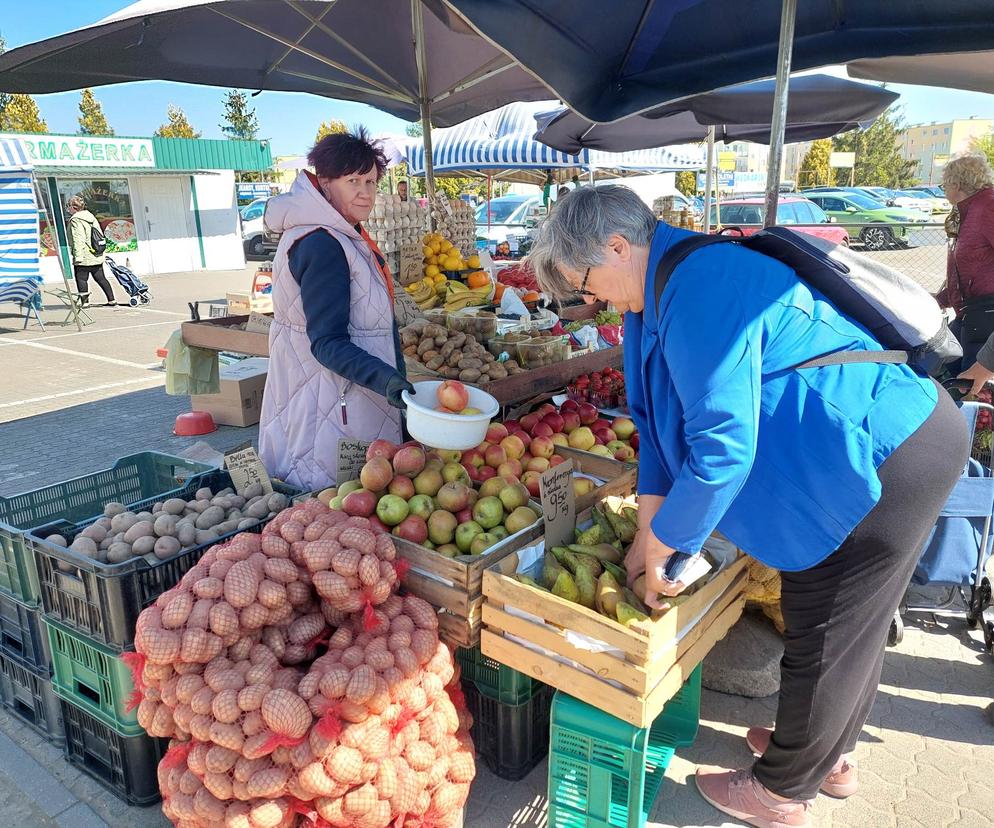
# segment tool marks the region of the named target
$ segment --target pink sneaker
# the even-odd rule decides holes
[[[849,760],[846,756],[842,756],[819,788],[823,793],[836,798],[846,798],[854,794],[858,789],[858,773],[856,765]],[[768,747],[773,733],[772,728],[754,727],[747,731],[746,739],[747,745],[754,755],[762,756]]]
[[[716,767],[702,766],[697,769],[695,780],[701,796],[715,808],[741,821],[757,828],[804,828],[811,825],[808,816],[809,803],[801,800],[781,801],[772,796],[754,777],[751,769],[734,771]]]

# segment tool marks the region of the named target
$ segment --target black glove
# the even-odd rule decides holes
[[[397,374],[388,380],[385,394],[386,398],[390,405],[399,408],[406,408],[406,405],[402,399],[401,394],[405,390],[412,395],[416,393],[414,387],[406,378],[399,374]]]

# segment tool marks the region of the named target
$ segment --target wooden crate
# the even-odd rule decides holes
[[[249,333],[236,327],[248,321],[248,315],[222,317],[198,322],[188,321],[181,325],[183,341],[186,345],[211,350],[241,353],[257,356],[269,357],[269,337],[267,333]]]
[[[580,473],[601,479],[604,483],[585,495],[576,499],[576,514],[583,513],[605,498],[614,495],[624,497],[636,491],[638,467],[636,463],[627,463],[568,447],[556,446],[555,454],[573,461],[574,469]]]
[[[558,391],[565,387],[571,380],[583,374],[601,370],[606,367],[621,368],[623,364],[623,346],[615,346],[539,368],[527,370],[500,380],[493,381],[481,387],[504,405],[528,399],[546,391]]]
[[[540,519],[536,524],[508,538],[481,556],[465,555],[451,558],[402,538],[394,538],[398,555],[412,566],[403,576],[402,583],[408,592],[422,598],[441,610],[439,618],[439,635],[447,644],[459,647],[472,647],[479,643],[483,603],[482,586],[483,572],[488,567],[506,560],[510,572],[514,572],[517,565],[516,551],[536,542],[544,532],[544,524]]]
[[[656,619],[624,626],[582,606],[525,585],[506,574],[507,567],[491,567],[484,571],[482,653],[512,668],[551,685],[638,727],[649,727],[694,669],[741,615],[747,578],[747,559],[742,556],[683,603]],[[583,633],[617,650],[597,653],[575,647],[568,643],[561,630]],[[576,663],[564,663],[551,655],[537,652],[504,636],[512,635]],[[675,636],[703,612],[701,619],[677,642]],[[512,607],[536,617],[529,620],[506,611]]]

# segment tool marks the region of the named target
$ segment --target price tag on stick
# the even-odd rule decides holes
[[[339,439],[338,444],[336,485],[340,486],[347,481],[358,479],[361,470],[366,462],[366,455],[370,442],[356,439]]]
[[[568,546],[573,540],[576,522],[575,501],[573,486],[573,461],[569,460],[549,469],[540,476],[540,493],[544,517],[546,549],[558,546]]]
[[[236,491],[242,491],[249,486],[256,483],[261,484],[264,492],[268,495],[274,491],[267,471],[253,446],[249,446],[225,453],[224,462]]]

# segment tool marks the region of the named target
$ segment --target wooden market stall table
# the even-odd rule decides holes
[[[181,327],[184,344],[190,347],[268,357],[269,351],[268,332],[248,332],[240,328],[249,321],[249,316],[243,315],[184,322]]]

